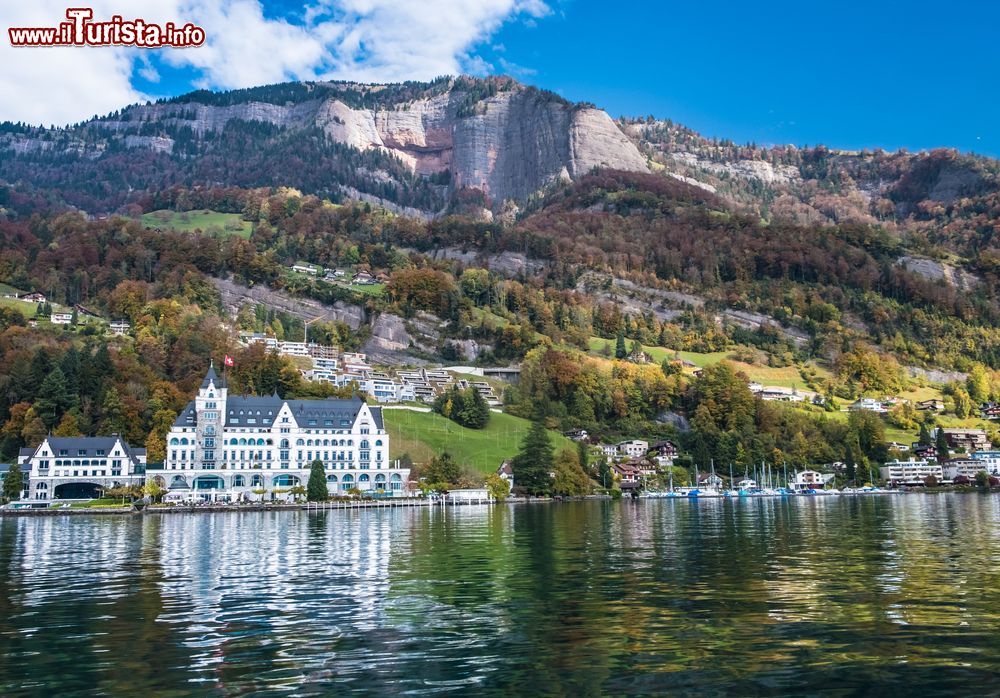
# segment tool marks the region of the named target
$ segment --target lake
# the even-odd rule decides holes
[[[911,690],[923,695],[1000,693],[1000,497],[974,494],[693,501],[595,501],[489,507],[382,510],[9,518],[0,519],[0,695],[26,695],[436,695],[810,694],[873,695]]]

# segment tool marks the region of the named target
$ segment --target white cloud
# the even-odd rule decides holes
[[[462,72],[484,74],[494,68],[474,52],[477,46],[487,41],[506,22],[516,18],[528,21],[552,14],[543,0],[316,0],[294,21],[267,16],[259,0],[92,0],[95,19],[105,19],[116,13],[153,22],[191,21],[207,30],[206,46],[158,52],[157,57],[170,66],[197,71],[196,86],[227,89],[299,79],[348,79],[383,82],[429,78]],[[131,82],[137,74],[154,83],[159,75],[143,49],[109,48],[12,48],[4,37],[0,44],[0,120],[63,124],[106,113],[132,102],[148,99]],[[0,11],[0,29],[21,26],[53,26],[65,17],[66,0],[36,0],[6,5]]]

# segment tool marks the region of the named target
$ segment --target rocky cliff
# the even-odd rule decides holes
[[[351,196],[365,195],[434,213],[447,208],[451,195],[464,189],[480,190],[486,207],[498,208],[507,200],[521,202],[553,181],[575,179],[597,167],[647,172],[647,160],[604,111],[589,106],[572,104],[555,95],[507,80],[479,81],[466,78],[411,88],[321,83],[304,85],[299,91],[281,85],[229,94],[197,93],[166,102],[128,107],[121,112],[68,129],[0,130],[0,178],[12,174],[33,177],[31,168],[17,167],[17,163],[61,153],[91,163],[95,178],[101,179],[100,162],[124,150],[147,152],[151,179],[203,179],[242,186],[284,184]],[[237,166],[221,173],[211,162],[254,151],[252,157],[264,160],[268,151],[294,151],[297,162],[265,161],[244,175]],[[322,171],[305,175],[325,157],[338,160]]]

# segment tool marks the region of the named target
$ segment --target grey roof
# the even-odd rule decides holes
[[[348,399],[300,400],[290,400],[286,401],[299,427],[325,427],[340,428],[353,424],[364,402],[359,398]],[[310,425],[310,421],[316,422]],[[347,425],[342,423],[346,421]]]
[[[371,413],[376,426],[379,429],[384,429],[383,422],[383,416],[382,409],[379,405],[374,407],[368,407]]]
[[[144,455],[145,449],[132,448],[124,439],[118,436],[76,437],[54,437],[50,436],[46,439],[56,458],[61,455],[64,450],[67,457],[101,457],[109,455],[116,443],[120,441],[124,448],[125,454],[134,459],[140,454]],[[38,449],[22,449],[22,455],[33,455]],[[97,454],[100,450],[103,454]]]
[[[210,383],[214,383],[217,387],[221,387],[218,377],[214,368],[214,364],[210,364],[210,367],[201,385],[201,388],[205,388],[209,387]]]
[[[5,463],[0,463],[0,473],[4,473],[9,471],[11,467],[11,464]]]
[[[37,447],[23,447],[19,449],[19,457],[28,457],[32,456],[37,449]]]
[[[195,402],[191,401],[180,413],[173,424],[174,427],[196,427],[196,415]]]
[[[249,424],[247,420],[252,417],[256,420],[252,426],[271,427],[284,401],[276,395],[262,397],[234,396],[227,397],[226,405],[225,426],[245,426]]]

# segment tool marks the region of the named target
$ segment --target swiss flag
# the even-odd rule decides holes
[[[234,361],[232,357],[228,355],[225,355],[224,360],[224,364],[226,367],[230,367],[234,366]]]

